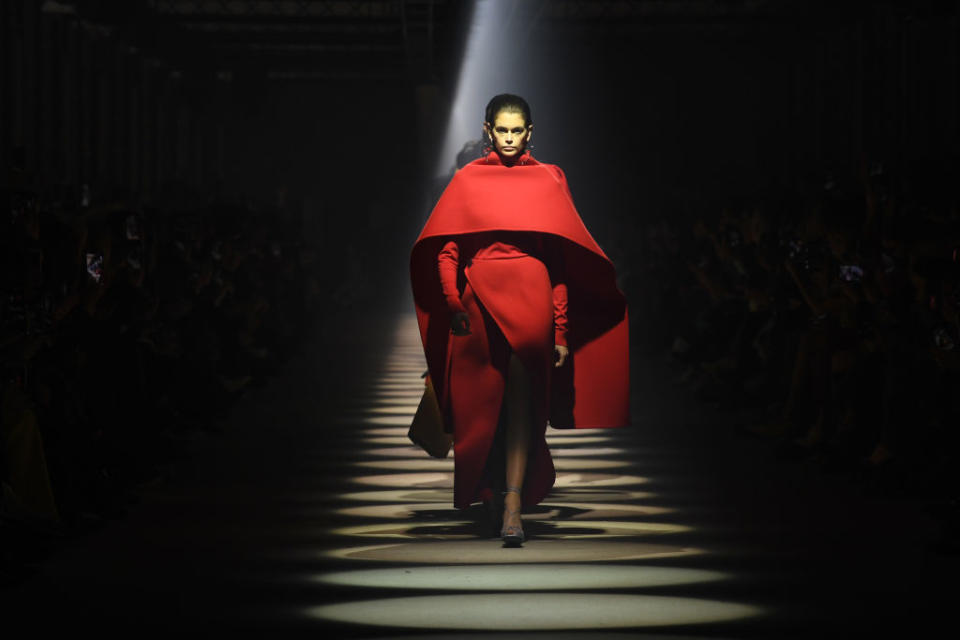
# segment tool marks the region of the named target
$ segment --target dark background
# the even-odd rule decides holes
[[[357,233],[356,217],[384,216],[411,234],[424,215],[421,197],[431,165],[422,159],[438,146],[459,67],[470,3],[448,2],[237,3],[156,1],[12,2],[3,3],[0,96],[0,165],[48,198],[78,199],[81,185],[88,184],[95,202],[121,199],[167,207],[189,207],[189,199],[246,198],[272,203],[283,186],[309,226],[339,225],[348,214]],[[946,176],[956,169],[958,71],[956,3],[921,3],[717,2],[637,2],[523,2],[512,26],[521,29],[523,55],[514,68],[502,69],[506,88],[528,96],[537,117],[537,155],[565,167],[581,209],[601,240],[624,218],[658,216],[675,207],[696,208],[718,198],[776,188],[798,191],[831,176],[854,181],[863,156],[882,161],[905,187]]]
[[[960,545],[960,437],[960,210],[957,195],[960,89],[960,2],[843,2],[796,0],[525,0],[497,3],[493,24],[471,25],[473,3],[448,0],[2,0],[0,6],[0,584],[28,601],[68,592],[78,613],[101,593],[84,587],[95,573],[120,600],[137,596],[100,565],[136,572],[145,558],[162,570],[159,593],[197,565],[226,584],[243,547],[254,557],[280,518],[287,528],[269,544],[296,546],[305,534],[329,537],[330,509],[286,513],[302,482],[320,487],[301,501],[328,500],[344,463],[363,454],[354,429],[332,419],[370,408],[360,383],[383,366],[399,330],[410,339],[409,251],[456,159],[442,157],[450,108],[465,85],[522,94],[533,106],[535,157],[564,168],[583,221],[614,263],[630,308],[634,427],[620,432],[665,443],[629,462],[644,475],[657,467],[696,478],[690,493],[727,519],[708,535],[759,536],[804,575],[796,582],[830,618],[851,598],[833,563],[842,556],[864,597],[852,624],[911,616],[910,604],[946,613],[949,594],[925,574],[947,576]],[[471,29],[503,43],[482,78],[459,77]],[[408,377],[419,398],[419,346],[411,346],[395,375]],[[99,541],[103,552],[73,566],[73,589],[60,579],[86,541]],[[142,545],[137,530],[175,533],[158,546]],[[168,616],[148,598],[126,615]],[[776,597],[794,604],[795,584],[785,581]],[[485,98],[470,107],[478,138]],[[233,591],[224,589],[217,606],[233,614]],[[263,559],[261,589],[279,565]],[[144,520],[124,520],[142,497]],[[761,554],[750,560],[772,572],[780,568]],[[197,580],[191,588],[199,594],[222,582]],[[88,616],[111,616],[107,597]],[[249,531],[245,546],[231,547],[236,531]]]

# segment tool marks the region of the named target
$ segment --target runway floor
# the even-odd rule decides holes
[[[242,397],[229,428],[172,471],[169,481],[144,493],[129,515],[90,535],[63,544],[27,582],[1,594],[5,616],[81,629],[252,630],[265,635],[327,633],[330,637],[530,638],[701,638],[868,637],[897,628],[917,633],[951,616],[958,559],[929,550],[938,530],[916,501],[869,498],[848,478],[828,475],[811,464],[775,461],[768,443],[749,438],[669,382],[676,369],[662,359],[633,359],[633,424],[626,429],[547,432],[559,475],[551,498],[523,515],[529,541],[518,549],[505,549],[482,528],[482,507],[459,512],[451,507],[453,459],[431,459],[410,444],[405,434],[421,394],[424,362],[413,315],[388,318],[390,330],[376,336],[365,322],[338,339],[315,341],[287,366],[282,377]]]

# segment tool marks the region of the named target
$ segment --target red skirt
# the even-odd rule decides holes
[[[495,476],[504,472],[501,461],[491,459],[502,407],[510,356],[515,353],[528,371],[533,389],[533,425],[526,472],[521,498],[524,506],[537,504],[545,498],[554,484],[555,470],[545,439],[554,338],[552,287],[547,269],[541,261],[528,254],[494,259],[474,258],[464,271],[467,281],[461,299],[470,319],[471,333],[466,336],[450,336],[448,373],[449,391],[447,401],[454,428],[455,479],[454,484],[454,507],[464,508],[481,499],[488,499],[504,479]]]

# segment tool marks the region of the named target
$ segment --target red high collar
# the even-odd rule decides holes
[[[514,165],[539,164],[532,156],[529,150],[527,148],[517,159]],[[485,164],[494,164],[504,166],[508,166],[503,163],[499,154],[495,151],[491,151],[485,158]]]

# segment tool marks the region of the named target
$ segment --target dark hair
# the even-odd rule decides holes
[[[533,122],[530,108],[528,104],[522,97],[512,94],[498,94],[491,99],[486,106],[485,117],[485,123],[493,124],[497,114],[503,111],[514,112],[518,112],[522,114],[524,118],[526,127],[529,127]]]

